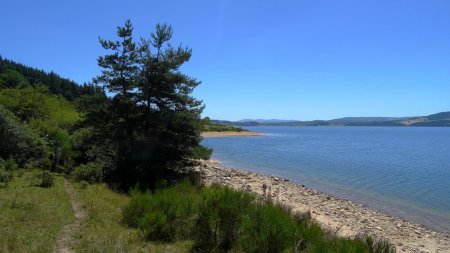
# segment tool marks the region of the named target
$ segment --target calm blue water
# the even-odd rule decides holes
[[[249,170],[283,177],[330,194],[350,199],[376,209],[416,222],[443,232],[450,232],[450,128],[386,127],[247,127],[252,131],[267,133],[271,135],[262,137],[243,137],[209,138],[203,140],[203,145],[214,148],[213,158],[222,162],[225,166]]]

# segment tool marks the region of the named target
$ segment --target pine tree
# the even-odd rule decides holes
[[[113,95],[112,102],[107,112],[109,120],[103,132],[110,133],[110,139],[116,143],[116,166],[110,175],[110,180],[120,184],[126,188],[139,182],[142,186],[163,178],[172,179],[179,176],[179,168],[185,165],[199,147],[200,137],[196,122],[200,121],[200,114],[204,108],[202,102],[191,96],[192,90],[201,83],[194,78],[180,72],[179,68],[191,58],[192,50],[183,46],[173,47],[170,43],[173,32],[171,27],[165,24],[158,24],[150,39],[142,39],[138,45],[132,39],[133,26],[128,19],[123,27],[118,27],[118,41],[107,41],[100,39],[102,47],[114,52],[98,59],[99,66],[105,68],[96,81],[103,84]]]

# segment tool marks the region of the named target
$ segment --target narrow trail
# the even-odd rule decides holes
[[[63,232],[59,236],[56,243],[55,248],[53,252],[56,253],[70,253],[74,252],[70,246],[73,234],[81,225],[82,221],[86,218],[86,211],[83,206],[79,203],[77,199],[77,195],[76,191],[72,187],[71,183],[66,180],[64,182],[64,187],[67,193],[69,194],[70,200],[75,217],[76,218],[74,222],[65,226]]]

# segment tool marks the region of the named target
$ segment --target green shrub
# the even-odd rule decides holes
[[[291,215],[288,211],[271,203],[258,203],[253,205],[248,215],[243,219],[239,243],[240,247],[244,252],[267,253],[272,253],[282,252],[289,248],[294,248],[296,227]]]
[[[4,169],[0,167],[0,188],[6,187],[11,180],[12,178],[12,174]]]
[[[198,204],[200,200],[200,195],[197,188],[192,186],[188,182],[183,182],[173,187],[158,190],[154,193],[141,193],[136,191],[132,193],[133,197],[129,205],[124,208],[123,213],[124,220],[129,226],[139,228],[147,239],[151,240],[171,242],[171,241],[188,239],[193,226],[195,216],[198,211]]]
[[[17,175],[20,179],[25,173],[25,169],[21,169],[23,168],[17,170]]]
[[[89,183],[83,180],[79,182],[79,185],[80,189],[86,189],[89,185]]]
[[[355,239],[339,238],[332,234],[325,231],[317,224],[312,221],[310,215],[291,214],[290,210],[270,202],[263,202],[255,199],[254,195],[218,186],[198,188],[186,182],[175,186],[145,193],[135,190],[131,193],[132,200],[123,210],[123,218],[125,223],[132,227],[138,228],[148,240],[159,241],[194,240],[193,252],[260,252],[264,253],[291,252],[305,252],[314,253],[324,252],[369,253],[394,253],[396,248],[386,241],[375,240],[370,237],[363,237]],[[160,183],[161,187],[167,187],[166,183]]]
[[[0,138],[1,142],[0,149],[0,157],[12,157],[22,167],[30,159],[41,159],[44,155],[44,147],[45,141],[41,138],[26,124],[20,122],[13,113],[6,109],[0,103]]]
[[[78,166],[73,170],[72,175],[76,181],[80,182],[81,181],[85,181],[89,183],[94,183],[101,182],[103,179],[103,170],[102,165],[98,163],[91,162],[86,164],[82,164]]]
[[[207,148],[203,146],[199,145],[200,146],[195,146],[192,151],[192,158],[195,159],[199,159],[208,160],[210,157],[213,151],[212,148]]]
[[[14,159],[10,158],[8,159],[4,162],[4,166],[7,171],[14,171],[18,169],[18,166]]]
[[[40,171],[31,174],[30,182],[30,186],[42,187],[43,188],[48,188],[52,186],[53,186],[54,181],[54,177],[53,176],[50,172],[46,171]]]
[[[296,225],[296,236],[295,240],[297,241],[295,248],[300,251],[304,251],[309,248],[311,248],[310,244],[314,245],[318,245],[325,244],[324,238],[327,238],[327,234],[317,223],[313,222],[310,213],[304,214],[292,214]]]
[[[203,193],[204,197],[200,207],[200,211],[194,229],[195,250],[199,252],[219,252],[231,250],[234,246],[239,235],[239,229],[242,218],[246,213],[251,204],[254,199],[252,195],[227,188],[212,187],[214,188],[205,188]]]
[[[144,217],[146,213],[152,210],[152,203],[153,195],[150,193],[142,193],[137,190],[131,193],[132,194],[132,198],[129,204],[125,206],[122,212],[123,216],[123,220],[128,226],[133,227],[138,227],[139,221]]]

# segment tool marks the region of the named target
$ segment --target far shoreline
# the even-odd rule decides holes
[[[234,131],[213,131],[209,132],[203,132],[202,131],[201,136],[205,138],[210,138],[229,137],[236,137],[255,136],[268,136],[268,134],[256,132],[246,131],[240,131],[242,132]]]

